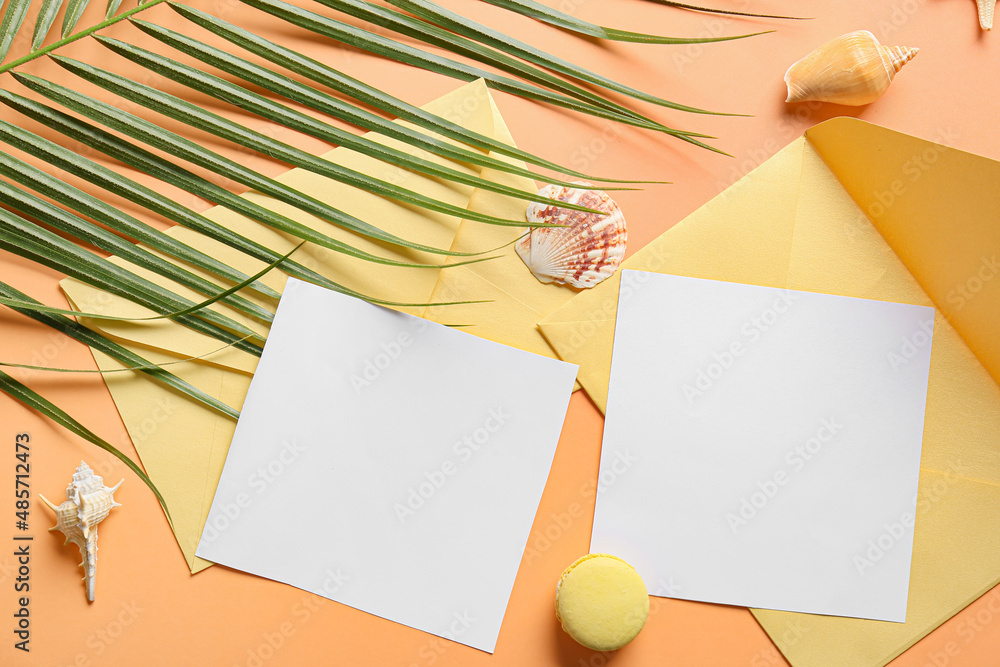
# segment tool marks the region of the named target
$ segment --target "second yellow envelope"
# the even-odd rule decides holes
[[[852,119],[836,119],[817,126],[625,262],[625,268],[930,306],[936,311],[907,620],[904,624],[761,610],[752,611],[789,661],[797,666],[884,665],[1000,581],[1000,415],[1000,201],[995,183],[1000,182],[1000,163]],[[573,300],[540,322],[539,329],[561,358],[580,365],[579,381],[602,412],[606,404],[617,301],[644,287],[638,278],[622,285],[620,274]],[[887,351],[905,364],[907,347],[920,341],[900,341],[900,349]]]

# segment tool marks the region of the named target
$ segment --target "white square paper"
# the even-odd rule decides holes
[[[286,288],[240,418],[197,554],[215,562],[295,586],[370,613],[486,651],[494,650],[506,606],[555,451],[578,367],[532,354],[292,279]]]
[[[934,315],[933,308],[627,270],[619,300],[599,484],[591,550],[616,554],[632,563],[655,595],[743,606],[903,622],[905,618],[918,477]]]

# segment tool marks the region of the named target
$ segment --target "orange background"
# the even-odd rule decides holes
[[[653,598],[648,626],[632,644],[613,655],[596,654],[573,643],[559,628],[552,610],[553,588],[562,568],[587,551],[603,419],[584,394],[574,395],[555,460],[516,582],[495,653],[490,655],[407,628],[296,589],[217,566],[191,577],[153,495],[116,459],[73,437],[3,395],[0,400],[0,664],[35,665],[372,665],[424,666],[435,665],[691,665],[768,667],[786,664],[746,609]],[[719,8],[816,17],[808,22],[738,19],[686,12],[637,0],[548,0],[566,12],[614,27],[681,36],[704,36],[778,30],[749,40],[700,46],[650,46],[598,43],[579,39],[477,2],[452,0],[446,4],[560,55],[672,100],[714,110],[753,114],[750,118],[697,116],[644,107],[647,112],[673,126],[714,134],[730,158],[691,147],[674,140],[494,94],[519,146],[566,165],[601,175],[674,181],[674,185],[616,194],[629,221],[631,251],[644,245],[819,121],[844,113],[999,160],[1000,35],[980,32],[973,0],[839,0],[835,2],[771,0],[711,0]],[[885,43],[922,47],[882,100],[862,109],[813,104],[785,105],[782,76],[791,63],[834,35],[869,28]],[[44,532],[53,521],[36,494],[56,500],[82,457],[110,484],[126,478],[117,498],[124,504],[102,525],[96,603],[86,603],[75,547],[61,548],[61,536]],[[190,3],[307,52],[411,102],[421,105],[458,86],[457,82],[323,43],[229,0]],[[896,667],[1000,665],[1000,589],[993,590],[893,662]],[[14,437],[23,431],[31,434],[31,654],[13,650],[16,566],[13,543]],[[136,456],[109,395],[98,375],[68,376],[11,371],[132,457]],[[0,360],[74,368],[95,368],[88,350],[8,311],[0,314]],[[52,305],[64,304],[53,273],[0,253],[0,278]],[[132,71],[118,58],[87,39],[60,52],[117,71]],[[187,26],[165,7],[155,7],[142,17],[172,27]],[[117,26],[106,33],[159,51],[131,26]],[[59,80],[71,79],[50,62],[34,62],[26,70]],[[281,173],[283,165],[230,151],[263,172]],[[317,153],[328,146],[287,132],[280,138]],[[96,23],[105,3],[94,2],[80,25]],[[259,127],[259,122],[211,103],[209,107]],[[24,89],[5,74],[0,85],[24,94]],[[208,204],[178,193],[180,202],[203,209]],[[4,108],[0,117],[38,129]],[[23,29],[14,51],[24,52],[30,30]],[[109,198],[132,213],[134,206]]]

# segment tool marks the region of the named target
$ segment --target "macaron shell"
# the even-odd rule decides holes
[[[563,573],[556,593],[556,612],[564,630],[579,643],[594,650],[603,651],[617,650],[635,638],[644,626],[649,610],[648,592],[640,576],[627,562],[607,554],[591,554],[578,560]]]

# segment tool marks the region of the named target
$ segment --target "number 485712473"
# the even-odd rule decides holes
[[[28,530],[28,524],[30,493],[30,486],[29,482],[30,468],[28,460],[30,453],[30,435],[22,433],[17,435],[15,439],[15,457],[19,461],[15,466],[15,489],[16,527],[21,530]]]

